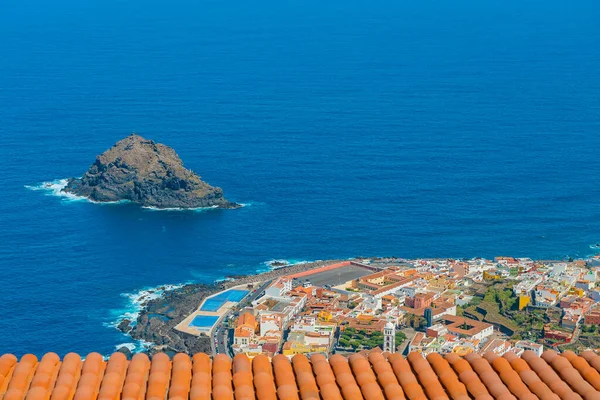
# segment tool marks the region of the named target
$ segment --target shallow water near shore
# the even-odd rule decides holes
[[[0,353],[99,352],[106,354],[129,340],[111,325],[118,316],[139,306],[126,295],[172,283],[207,282],[268,269],[268,260],[343,259],[356,256],[465,257],[507,255],[547,258],[582,257],[599,251],[590,247],[600,242],[600,162],[600,94],[598,2],[547,2],[454,1],[428,2],[304,1],[292,5],[268,0],[260,3],[181,0],[175,4],[156,1],[5,0],[0,17],[0,105],[0,263],[1,285]],[[54,196],[36,188],[42,183],[83,174],[101,152],[132,131],[175,148],[186,165],[211,184],[222,187],[227,199],[249,205],[240,209],[193,212],[158,212],[130,204],[102,205]]]

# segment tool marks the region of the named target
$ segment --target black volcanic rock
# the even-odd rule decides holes
[[[63,191],[87,198],[99,202],[111,202],[127,200],[144,206],[160,208],[196,208],[205,207],[228,208],[237,208],[241,206],[225,199],[221,188],[213,187],[201,180],[197,174],[185,168],[177,153],[169,147],[144,138],[138,135],[133,134],[118,142],[111,148],[97,157],[95,162],[81,178],[71,178]]]
[[[128,333],[132,328],[131,323],[132,321],[128,319],[124,319],[118,324],[117,329],[125,333]]]

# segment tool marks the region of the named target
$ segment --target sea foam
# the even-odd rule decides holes
[[[273,259],[263,263],[257,270],[257,273],[270,271],[288,267],[296,265],[309,263],[314,261],[303,260],[289,259]]]
[[[68,184],[68,179],[60,179],[52,181],[45,182],[35,185],[25,185],[25,188],[35,191],[41,191],[46,192],[46,195],[60,197],[66,200],[73,201],[87,201],[88,199],[84,197],[75,195],[71,193],[64,192],[63,190]]]
[[[189,208],[161,208],[150,206],[142,206],[141,208],[146,210],[153,211],[163,211],[190,212],[201,212],[209,210],[219,208],[216,206],[207,207]]]
[[[130,350],[134,354],[148,350],[154,346],[154,344],[150,342],[148,342],[144,340],[137,340],[134,342],[128,342],[119,344],[115,346],[115,350],[117,351],[123,347],[124,347]]]
[[[135,326],[137,319],[139,316],[144,304],[149,301],[161,297],[166,292],[180,288],[192,282],[188,282],[180,284],[173,284],[161,285],[154,287],[147,287],[137,291],[124,293],[120,296],[126,299],[126,303],[123,308],[111,310],[111,321],[104,324],[105,326],[110,327],[117,328],[120,323],[124,320],[130,320],[132,326]]]
[[[25,185],[24,187],[33,191],[41,191],[45,192],[47,196],[52,196],[59,197],[66,201],[75,202],[87,202],[104,205],[105,204],[122,204],[129,203],[129,200],[125,200],[106,202],[100,202],[94,201],[83,196],[79,196],[74,194],[63,191],[63,190],[68,184],[69,179],[60,179],[52,181],[44,182],[36,185]]]

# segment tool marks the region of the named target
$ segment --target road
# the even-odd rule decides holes
[[[270,280],[265,282],[249,295],[243,299],[236,307],[225,314],[217,322],[217,327],[213,331],[211,335],[211,346],[213,355],[218,354],[226,354],[232,357],[233,355],[229,345],[231,340],[234,338],[229,338],[229,331],[228,324],[225,322],[229,316],[233,315],[233,313],[238,311],[240,304],[250,302],[250,303],[256,300],[268,286],[272,281]]]
[[[410,343],[416,334],[415,330],[411,328],[405,328],[400,330],[406,335],[406,340],[401,344],[397,344],[398,346],[398,353],[402,355],[407,355],[407,349]]]

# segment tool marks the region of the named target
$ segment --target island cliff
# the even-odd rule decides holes
[[[186,209],[206,207],[225,208],[237,208],[241,205],[224,199],[222,188],[213,187],[201,180],[198,175],[184,167],[180,158],[172,148],[144,138],[133,134],[118,142],[111,148],[97,157],[95,162],[81,178],[71,178],[63,191],[98,202],[130,201],[147,207],[166,208],[182,208]]]

